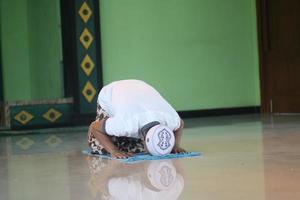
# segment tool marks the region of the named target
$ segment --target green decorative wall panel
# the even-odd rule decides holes
[[[90,0],[76,0],[76,33],[77,55],[77,62],[78,92],[75,98],[75,100],[77,107],[77,111],[81,114],[95,113],[95,107],[97,99],[97,96],[100,84],[100,60],[98,52],[99,52],[99,27],[100,29],[99,20],[99,10],[98,1]]]
[[[52,104],[30,105],[19,105],[9,107],[10,113],[10,128],[16,128],[36,126],[41,126],[45,127],[49,126],[66,124],[71,123],[71,119],[73,112],[73,104],[69,103],[61,104]]]

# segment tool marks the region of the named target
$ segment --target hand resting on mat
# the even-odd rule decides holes
[[[127,157],[132,157],[133,155],[133,153],[124,152],[120,150],[112,150],[110,153],[113,158],[122,159],[129,158]]]
[[[178,146],[174,146],[174,149],[173,147],[172,153],[176,153],[174,154],[179,153],[186,153],[186,150]]]

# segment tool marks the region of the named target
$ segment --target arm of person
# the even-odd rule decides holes
[[[184,122],[181,118],[180,121],[180,127],[176,130],[174,131],[175,139],[175,144],[173,148],[172,153],[182,153],[187,152],[182,148],[180,147],[182,134],[183,133],[184,123]]]
[[[105,119],[100,120],[98,119],[91,123],[90,128],[89,126],[89,131],[91,131],[96,138],[105,149],[106,150],[110,153],[112,157],[117,158],[127,158],[131,156],[131,154],[129,153],[123,152],[118,149],[112,142],[108,135],[103,132],[103,124],[105,120]]]

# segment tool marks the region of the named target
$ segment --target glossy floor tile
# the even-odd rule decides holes
[[[203,153],[202,157],[172,160],[148,161],[135,164],[123,164],[117,161],[100,160],[100,158],[90,157],[81,154],[81,150],[86,149],[86,128],[72,129],[54,129],[42,133],[0,137],[0,200],[13,200],[58,199],[62,200],[97,199],[182,199],[227,200],[275,200],[280,199],[295,200],[300,198],[300,116],[275,116],[243,115],[239,116],[215,117],[191,119],[186,119],[182,146],[188,151],[199,151]]]

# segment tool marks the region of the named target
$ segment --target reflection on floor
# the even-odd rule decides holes
[[[190,199],[251,200],[300,199],[300,116],[283,116],[263,117],[256,115],[214,117],[208,118],[186,119],[182,146],[191,151],[201,151],[204,155],[199,158],[193,158],[173,160],[149,161],[132,164],[123,164],[117,161],[102,160],[99,158],[89,157],[81,154],[81,150],[86,148],[86,129],[81,127],[80,131],[64,129],[57,129],[39,134],[8,136],[0,137],[0,199],[7,200],[60,199],[64,200],[89,199]]]

